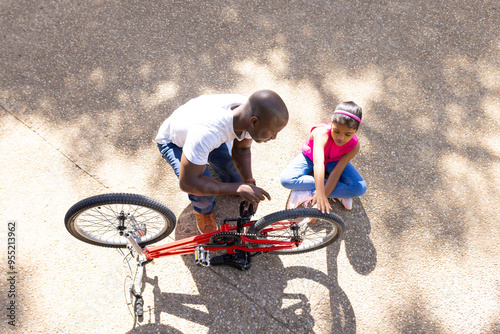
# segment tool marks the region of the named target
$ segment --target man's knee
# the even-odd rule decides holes
[[[215,205],[215,203],[214,196],[197,196],[189,194],[188,196],[197,212],[203,214],[208,214],[212,212]]]

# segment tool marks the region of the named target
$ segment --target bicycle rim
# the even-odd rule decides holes
[[[288,241],[294,240],[298,237],[299,241],[294,248],[280,250],[269,252],[277,254],[297,254],[316,250],[324,247],[330,244],[339,238],[343,232],[344,226],[343,222],[340,217],[334,214],[323,214],[316,209],[296,209],[283,211],[263,217],[252,226],[249,232],[267,240]]]
[[[118,194],[103,194],[87,198],[73,205],[68,211],[65,218],[65,224],[68,231],[76,238],[88,243],[105,247],[122,248],[127,246],[126,232],[133,235],[141,247],[159,241],[171,233],[175,227],[175,216],[166,205],[152,198],[136,194],[116,193]]]

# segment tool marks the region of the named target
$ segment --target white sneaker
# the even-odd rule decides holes
[[[312,200],[313,196],[313,192],[310,190],[299,191],[293,190],[290,194],[286,205],[286,209],[292,209],[296,208],[301,205],[306,206]]]
[[[352,209],[352,198],[338,198],[338,200],[342,203],[345,208],[345,209],[350,210]]]

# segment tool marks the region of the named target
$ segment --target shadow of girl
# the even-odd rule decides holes
[[[375,269],[377,261],[377,253],[373,243],[370,238],[371,226],[369,219],[363,207],[359,198],[353,200],[353,207],[352,211],[346,211],[339,202],[332,203],[332,207],[335,213],[341,217],[345,223],[346,229],[343,234],[342,239],[345,244],[346,255],[354,270],[359,274],[364,275],[368,275]]]

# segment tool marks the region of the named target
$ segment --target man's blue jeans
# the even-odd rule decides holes
[[[230,183],[242,182],[242,179],[234,165],[231,153],[227,144],[225,143],[218,148],[214,150],[209,154],[208,163],[221,180],[221,182]],[[182,157],[182,148],[179,147],[172,143],[160,144],[157,145],[163,158],[169,163],[179,178],[181,155]],[[191,194],[187,194],[192,203],[195,211],[201,214],[212,214],[215,204],[214,196],[196,196]],[[203,175],[205,176],[212,177],[208,165],[204,171]]]
[[[281,183],[285,188],[293,190],[315,190],[315,185],[313,173],[313,169],[314,165],[312,161],[301,152],[287,167],[283,172],[281,176]],[[366,183],[358,172],[351,163],[348,163],[343,172],[335,188],[329,197],[332,198],[352,198],[362,196],[366,191]],[[334,161],[327,164],[325,170],[327,174],[331,173],[339,161]]]

